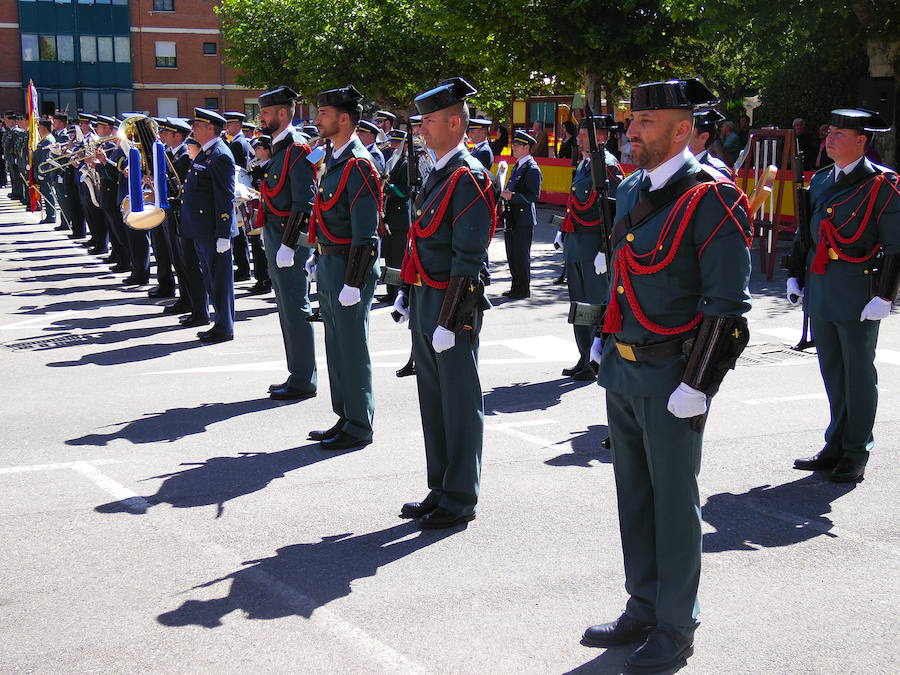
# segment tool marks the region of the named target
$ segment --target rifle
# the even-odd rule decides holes
[[[586,101],[585,106],[585,113],[588,119],[587,130],[588,134],[591,165],[591,171],[594,189],[598,195],[600,203],[602,240],[603,239],[607,270],[612,270],[612,255],[610,239],[615,200],[609,196],[609,182],[605,156],[606,152],[606,141],[598,145],[594,117],[590,106]]]
[[[418,196],[421,186],[421,179],[418,166],[418,156],[416,152],[411,122],[407,122],[406,126],[407,135],[405,140],[407,155],[407,175],[409,187],[409,196],[411,205],[414,205]]]
[[[803,165],[804,159],[800,139],[795,136],[795,154],[792,161],[793,180],[795,189],[797,225],[799,236],[799,246],[795,244],[791,253],[783,257],[782,266],[792,276],[796,278],[801,289],[805,287],[807,258],[812,248],[812,238],[810,228],[810,214],[811,208],[809,190],[804,184]],[[801,339],[792,349],[802,351],[814,345],[814,340],[809,336],[809,317],[804,309],[803,316],[803,325]],[[797,302],[797,298],[792,298],[793,302]]]

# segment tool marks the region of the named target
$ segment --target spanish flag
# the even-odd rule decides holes
[[[37,91],[31,79],[26,92],[28,121],[28,191],[30,198],[30,205],[29,210],[33,212],[40,210],[40,193],[35,178],[35,171],[32,159],[32,154],[37,147],[39,140],[38,126],[39,110]]]

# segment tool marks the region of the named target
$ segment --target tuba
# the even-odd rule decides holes
[[[165,185],[167,176],[176,188],[171,198],[177,198],[181,194],[182,186],[170,157],[166,154],[164,163],[154,162],[154,146],[159,140],[158,124],[151,118],[141,115],[133,115],[125,119],[120,127],[119,134],[120,146],[127,155],[132,147],[138,150],[140,158],[139,166],[133,167],[129,165],[129,172],[138,171],[141,176],[149,176],[154,179],[149,185],[143,184],[143,207],[137,211],[133,210],[130,196],[125,197],[120,206],[125,223],[134,230],[148,230],[159,226],[166,217],[165,205],[160,204],[157,185]],[[157,171],[163,175],[157,176]]]

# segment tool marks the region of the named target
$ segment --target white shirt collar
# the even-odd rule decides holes
[[[275,143],[276,144],[282,140],[287,137],[287,135],[294,131],[294,127],[289,124],[285,129],[272,139],[271,143],[274,148]]]
[[[487,140],[483,140],[475,145],[475,148],[480,148],[489,144],[489,141]]]
[[[699,154],[695,155],[695,159],[699,162],[702,162],[703,158],[708,154],[708,150],[704,149],[704,150],[699,153]]]
[[[856,160],[850,163],[843,167],[839,167],[835,162],[834,175],[834,179],[837,180],[840,173],[847,174],[851,173],[862,160],[863,160],[864,156],[861,156]]]
[[[357,134],[353,132],[347,142],[339,148],[333,150],[332,155],[332,161],[337,160],[346,148],[356,140],[359,141]]]
[[[268,160],[261,160],[258,165],[260,168],[264,167],[269,163],[270,159],[266,159]]]
[[[201,151],[208,151],[216,142],[219,138],[218,136],[214,136],[213,138],[205,143],[201,146]]]
[[[466,150],[464,143],[460,142],[458,145],[435,162],[434,170],[438,170],[443,168],[449,162],[451,158],[461,150]]]
[[[241,138],[243,138],[245,137],[243,133],[243,131],[241,131],[233,136],[232,138],[232,142]]]
[[[533,155],[529,154],[517,160],[516,165],[516,166],[521,165],[522,165],[532,158],[532,156]]]
[[[675,155],[647,173],[651,182],[650,191],[656,190],[664,186],[673,175],[688,161],[694,157],[687,145],[681,153]]]
[[[178,156],[181,152],[186,151],[186,143],[183,142],[183,143],[176,147],[172,149],[172,151],[173,155]]]

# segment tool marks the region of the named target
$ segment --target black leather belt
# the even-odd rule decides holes
[[[644,362],[660,360],[683,354],[686,338],[678,338],[662,342],[645,345],[632,345],[616,340],[615,345],[619,354],[623,359],[634,362]]]
[[[349,255],[350,249],[350,245],[342,244],[327,244],[317,243],[316,247],[319,254],[322,255]]]

